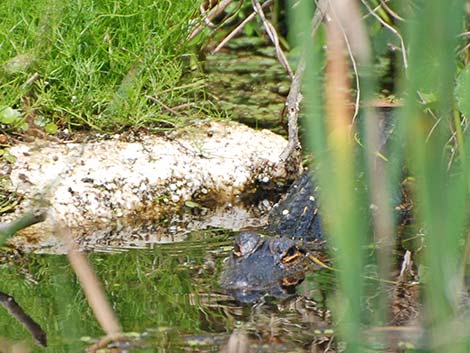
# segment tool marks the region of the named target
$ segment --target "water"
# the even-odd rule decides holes
[[[323,334],[317,335],[315,329],[329,326],[329,315],[326,309],[326,287],[321,284],[321,274],[311,273],[299,289],[301,295],[282,300],[268,298],[262,303],[242,306],[221,291],[218,283],[224,260],[231,249],[232,234],[221,231],[205,231],[192,235],[186,242],[156,245],[151,249],[109,249],[88,254],[89,259],[102,282],[108,297],[124,331],[140,338],[131,350],[151,352],[217,352],[227,349],[227,344],[245,344],[256,351],[277,352],[303,352],[313,344],[326,339]],[[66,257],[58,255],[9,255],[4,251],[0,272],[0,290],[13,296],[27,314],[37,321],[48,335],[48,350],[55,352],[83,351],[103,334],[71,269]],[[32,351],[40,351],[30,334],[12,317],[3,310],[0,316],[1,337],[11,342],[25,342]]]
[[[229,43],[230,50],[226,52],[220,52],[213,56],[208,55],[204,66],[207,73],[206,80],[206,88],[209,93],[209,100],[221,110],[226,111],[230,118],[256,128],[267,128],[282,135],[286,132],[283,126],[288,122],[283,121],[282,114],[290,87],[290,81],[287,74],[277,60],[274,48],[266,41],[263,47],[256,38],[240,38]]]

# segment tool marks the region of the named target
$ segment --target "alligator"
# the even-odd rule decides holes
[[[249,231],[241,232],[235,239],[234,248],[226,263],[221,278],[221,287],[238,301],[245,303],[253,302],[266,295],[282,298],[295,294],[296,286],[302,282],[305,276],[306,269],[312,265],[309,254],[313,251],[321,251],[325,246],[320,215],[318,211],[318,204],[315,195],[316,191],[309,172],[304,172],[291,186],[282,200],[273,207],[268,216],[268,224],[265,230],[269,236],[264,236],[258,233]]]
[[[306,271],[313,266],[323,268],[328,267],[324,258],[326,246],[318,204],[316,197],[317,192],[312,174],[305,171],[289,188],[284,198],[271,209],[264,235],[251,231],[243,231],[236,237],[233,250],[226,262],[221,278],[221,287],[238,301],[244,303],[254,302],[266,295],[280,298],[284,298],[295,294],[297,285],[303,281]],[[403,228],[412,223],[412,205],[405,191],[400,189],[400,192],[393,197],[399,223]]]
[[[253,302],[266,295],[277,297],[285,297],[295,294],[296,287],[304,279],[306,270],[314,263],[322,265],[322,261],[318,261],[318,254],[322,254],[325,244],[321,218],[316,197],[317,192],[313,175],[308,171],[302,173],[298,179],[293,183],[282,200],[273,207],[268,216],[268,224],[265,230],[266,236],[253,232],[241,232],[235,239],[234,249],[226,262],[220,281],[221,287],[238,301],[246,303]],[[400,224],[405,225],[411,223],[411,205],[405,193],[401,190],[393,198],[398,214]],[[390,123],[388,110],[384,115],[380,148],[381,152],[385,151],[389,139],[392,135],[393,127]]]

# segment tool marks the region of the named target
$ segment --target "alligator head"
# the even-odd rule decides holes
[[[283,298],[295,294],[295,287],[303,281],[308,263],[305,250],[300,247],[291,239],[287,237],[273,238],[265,238],[255,232],[243,232],[236,237],[233,251],[226,264],[221,280],[221,286],[238,301],[247,303],[255,301],[265,295]]]

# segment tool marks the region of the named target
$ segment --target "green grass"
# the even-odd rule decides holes
[[[136,0],[118,1],[111,0],[97,1],[90,0],[78,1],[40,0],[32,2],[27,0],[10,0],[0,2],[0,107],[10,107],[20,112],[22,117],[33,117],[39,128],[53,122],[60,127],[77,128],[93,128],[103,130],[114,130],[128,126],[138,126],[151,123],[169,127],[178,123],[174,116],[144,96],[156,96],[169,107],[188,102],[188,97],[194,98],[201,86],[194,82],[184,89],[176,89],[188,67],[189,57],[193,56],[191,45],[185,40],[197,15],[198,2],[191,0],[167,1]],[[30,84],[25,83],[36,72],[40,75],[39,79]],[[18,119],[11,127],[21,127],[22,120]]]

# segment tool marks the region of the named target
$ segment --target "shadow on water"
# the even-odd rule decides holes
[[[221,231],[196,232],[186,242],[157,245],[150,249],[121,249],[92,252],[88,256],[102,282],[109,299],[126,332],[136,332],[135,337],[143,338],[134,346],[135,351],[164,352],[193,351],[198,352],[215,351],[230,351],[230,344],[246,345],[253,351],[302,351],[318,339],[315,329],[328,326],[328,313],[325,309],[326,303],[325,288],[332,284],[318,273],[311,274],[298,290],[301,295],[282,300],[267,298],[263,303],[241,306],[220,290],[219,281],[223,263],[232,247],[232,234]],[[13,296],[28,314],[35,319],[48,335],[48,352],[67,352],[82,351],[103,334],[65,257],[58,255],[17,255],[5,252],[0,267],[1,290]],[[12,317],[3,312],[0,318],[1,336],[11,342],[26,342],[34,352],[42,349],[34,346],[34,342],[27,331]]]

